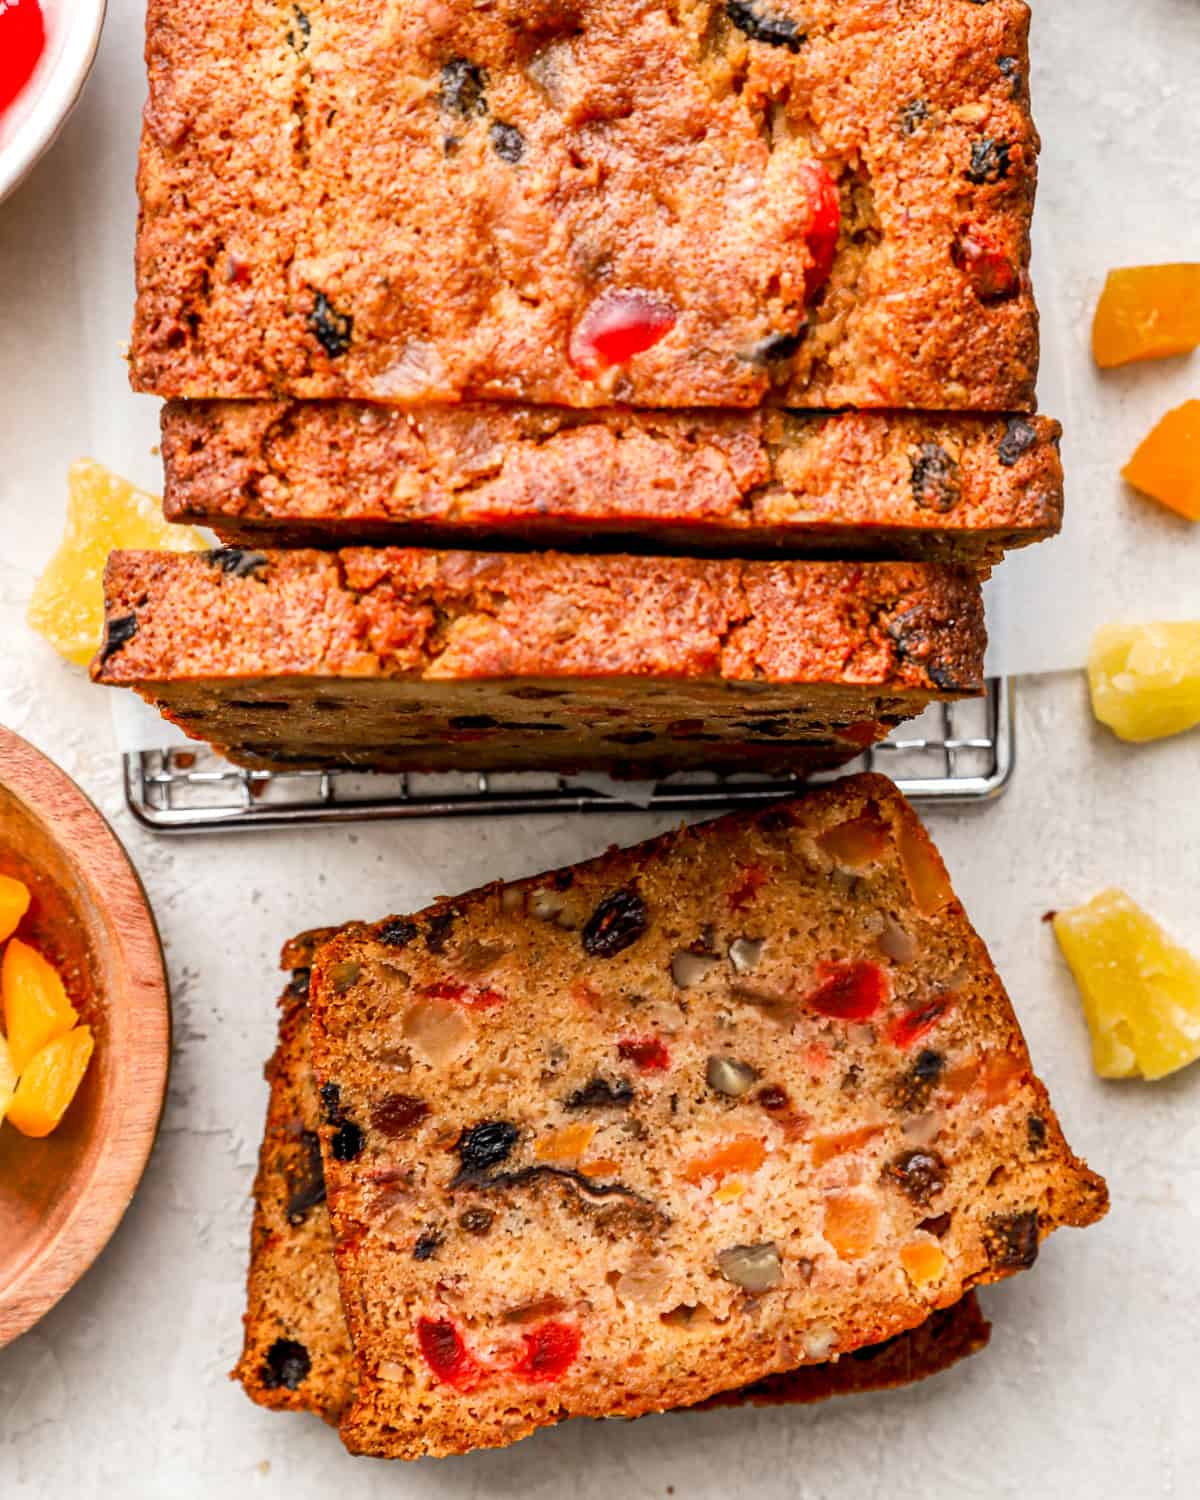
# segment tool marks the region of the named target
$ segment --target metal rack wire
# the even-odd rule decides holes
[[[132,813],[145,827],[162,834],[245,831],[319,823],[414,818],[577,812],[716,810],[777,799],[797,789],[795,779],[689,773],[673,776],[651,788],[626,789],[597,777],[570,777],[545,773],[389,775],[339,770],[274,773],[239,769],[203,746],[128,753],[124,758],[125,794]],[[933,707],[896,736],[866,753],[847,770],[880,770],[891,776],[906,794],[919,801],[958,805],[988,801],[1003,792],[1013,771],[1015,750],[1011,683],[1004,679],[991,679],[984,698]]]

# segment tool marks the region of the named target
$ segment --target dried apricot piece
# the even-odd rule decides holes
[[[1111,626],[1100,628],[1093,641],[1088,667],[1093,711],[1097,719],[1124,740],[1140,744],[1181,733],[1200,725],[1200,621]]]
[[[1200,264],[1179,264],[1122,268],[1110,272],[1096,311],[1093,328],[1093,354],[1100,368],[1112,368],[1132,362],[1186,353],[1200,344]]]
[[[57,969],[36,950],[19,939],[13,937],[8,943],[0,969],[0,994],[3,1000],[5,1027],[14,1067],[20,1075],[33,1058],[47,1043],[69,1031],[79,1019],[68,998]]]
[[[13,877],[0,875],[0,942],[7,940],[17,928],[28,910],[31,898],[29,889],[24,883]]]
[[[856,1150],[860,1147],[867,1144],[882,1131],[883,1125],[867,1125],[857,1129],[837,1134],[815,1136],[813,1143],[813,1165],[818,1167],[840,1155]]]
[[[1081,907],[1056,914],[1053,925],[1057,939],[1079,987],[1090,1031],[1096,1072],[1106,1078],[1142,1077],[1152,1081],[1179,1070],[1200,1058],[1200,961],[1169,938],[1160,926],[1122,891],[1109,888]]]
[[[1122,471],[1122,477],[1135,488],[1188,520],[1200,522],[1200,400],[1192,399],[1167,413],[1143,441]]]
[[[89,1026],[79,1026],[47,1043],[24,1068],[9,1107],[8,1118],[17,1129],[27,1136],[40,1138],[48,1135],[57,1127],[71,1102],[85,1074],[94,1049],[94,1039]]]
[[[596,1132],[595,1125],[577,1123],[542,1137],[536,1143],[534,1153],[538,1161],[553,1163],[567,1163],[576,1162],[587,1148]]]
[[[927,917],[935,916],[952,898],[953,893],[948,874],[938,852],[923,830],[902,826],[897,837],[901,862],[918,912]]]
[[[12,1061],[11,1051],[4,1036],[0,1034],[0,1123],[3,1122],[17,1084],[17,1073]]]
[[[63,540],[35,585],[27,613],[28,624],[70,661],[86,666],[100,645],[103,627],[103,571],[109,552],[116,549],[204,550],[209,544],[202,533],[192,528],[171,525],[163,520],[159,501],[89,459],[73,463],[68,475],[69,494]]]
[[[823,1235],[841,1259],[858,1259],[869,1253],[878,1239],[879,1227],[879,1208],[874,1199],[861,1193],[845,1192],[826,1198],[824,1216]]]
[[[697,1184],[708,1178],[719,1179],[730,1173],[738,1171],[756,1171],[762,1164],[766,1155],[764,1143],[759,1138],[748,1136],[739,1136],[709,1151],[690,1159],[685,1168],[684,1177],[690,1183]]]
[[[944,1272],[947,1264],[947,1257],[940,1247],[932,1241],[920,1240],[904,1246],[900,1252],[901,1263],[909,1278],[917,1288],[922,1288],[939,1280]]]
[[[860,869],[880,859],[890,844],[890,830],[880,817],[872,811],[829,829],[818,837],[817,843],[837,864],[850,869]]]

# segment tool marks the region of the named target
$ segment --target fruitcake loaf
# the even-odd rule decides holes
[[[311,1068],[306,993],[313,951],[335,931],[326,929],[302,934],[284,946],[282,966],[292,971],[280,1001],[279,1041],[266,1073],[270,1088],[267,1121],[254,1190],[254,1210],[242,1355],[233,1374],[253,1401],[271,1409],[311,1411],[335,1425],[354,1395],[354,1360],[340,1300],[318,1137],[320,1103]],[[887,1389],[932,1376],[985,1347],[991,1331],[973,1292],[915,1329],[836,1363],[806,1366],[712,1399],[711,1405],[807,1403],[831,1396]]]
[[[356,402],[167,402],[162,423],[166,515],[174,522],[211,527],[227,543],[244,546],[406,542],[493,546],[500,542],[593,548],[652,544],[656,551],[870,555],[991,565],[1006,551],[1056,534],[1062,518],[1061,428],[1051,419],[861,413],[807,415],[777,411],[593,412],[474,403],[407,411]]]
[[[149,91],[139,169],[138,295],[131,358],[136,389],[177,397],[353,397],[410,407],[473,398],[565,405],[871,407],[1032,411],[1039,339],[1027,268],[1038,142],[1027,99],[1028,6],[1017,0],[503,0],[398,6],[387,0],[262,0],[149,0],[147,28]]]
[[[968,569],[923,563],[810,563],[373,549],[255,552],[225,548],[209,553],[114,552],[106,569],[106,635],[92,669],[97,682],[132,687],[190,734],[249,766],[357,766],[382,770],[604,769],[651,775],[690,767],[808,771],[844,763],[929,702],[980,692],[985,633],[977,574]]]
[[[507,1444],[569,1415],[630,1415],[689,1404],[807,1363],[825,1362],[917,1326],[972,1288],[1029,1267],[1054,1228],[1093,1223],[1107,1208],[1105,1184],[1069,1151],[1003,988],[915,814],[886,778],[865,775],[752,816],[736,815],[545,876],[489,888],[334,938],[315,955],[309,1000],[327,1187],[342,1294],[358,1365],[354,1400],[340,1426],[351,1451],[405,1458]]]

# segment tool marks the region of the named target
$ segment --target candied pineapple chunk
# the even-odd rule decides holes
[[[0,942],[7,940],[17,928],[28,910],[31,898],[29,889],[22,881],[10,876],[0,875]]]
[[[1200,264],[1181,264],[1124,268],[1110,272],[1096,312],[1093,329],[1093,353],[1100,368],[1111,368],[1132,362],[1186,353],[1200,344]]]
[[[17,1129],[27,1136],[39,1138],[49,1135],[58,1125],[74,1097],[85,1074],[94,1049],[93,1035],[89,1026],[80,1026],[55,1039],[42,1048],[23,1071],[9,1107],[8,1119]]]
[[[61,978],[52,964],[33,948],[15,937],[8,942],[0,969],[0,995],[3,1001],[5,1029],[14,1067],[20,1075],[36,1054],[50,1042],[73,1028],[78,1017],[67,996]]]
[[[1200,522],[1200,400],[1192,399],[1168,413],[1141,444],[1122,472],[1123,478],[1132,486],[1188,520]]]
[[[1121,739],[1140,744],[1178,734],[1200,725],[1200,621],[1132,625],[1110,625],[1096,632],[1088,664],[1093,713]]]
[[[1055,915],[1054,932],[1079,987],[1091,1035],[1096,1073],[1105,1078],[1143,1077],[1151,1082],[1185,1067],[1200,1057],[1200,963],[1185,949],[1171,941],[1155,921],[1120,890],[1110,888],[1079,908]]]
[[[12,1062],[11,1052],[4,1036],[0,1034],[0,1124],[4,1120],[17,1083],[17,1074]]]
[[[209,545],[202,533],[192,528],[170,525],[162,519],[159,501],[92,461],[82,460],[70,466],[69,493],[64,539],[35,585],[27,614],[28,624],[71,662],[86,666],[100,645],[103,623],[103,573],[109,551],[119,549],[200,550]]]

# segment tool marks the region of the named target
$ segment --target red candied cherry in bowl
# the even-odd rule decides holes
[[[23,178],[55,138],[82,90],[95,56],[105,13],[105,0],[0,0],[0,200],[4,199]]]

